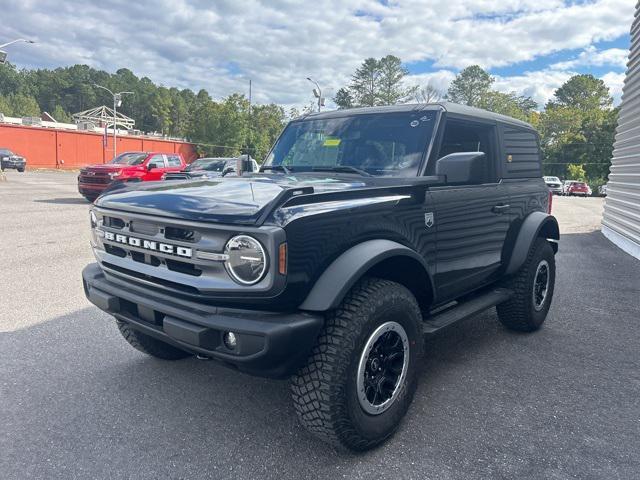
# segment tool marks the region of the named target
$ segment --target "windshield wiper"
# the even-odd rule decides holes
[[[336,165],[338,166],[315,167],[312,168],[313,171],[328,171],[350,173],[356,173],[363,176],[371,177],[372,175],[364,170],[360,169],[356,167],[343,165]]]
[[[260,167],[260,172],[262,172],[266,170],[277,170],[282,171],[287,175],[291,173],[290,169],[283,165],[264,165]]]

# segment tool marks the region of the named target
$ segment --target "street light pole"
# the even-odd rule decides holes
[[[27,39],[21,38],[6,43],[1,45],[0,44],[0,48],[3,48],[10,45],[15,43],[22,42],[33,44],[35,43],[35,41]]]
[[[306,78],[306,79],[316,85],[317,92],[316,94],[316,90],[314,90],[314,94],[318,99],[318,112],[322,111],[321,110],[322,105],[323,101],[322,95],[322,91],[318,83],[314,80],[309,77]]]
[[[122,101],[122,95],[127,94],[133,94],[133,92],[126,91],[122,92],[115,93],[106,87],[96,84],[93,85],[96,87],[105,90],[112,95],[113,99],[113,158],[117,157],[117,145],[116,147],[117,139],[117,107],[121,105]]]
[[[0,65],[3,65],[6,61],[7,56],[7,52],[6,52],[2,50],[1,49],[5,47],[19,42],[23,42],[32,44],[36,42],[35,41],[21,38],[0,45],[0,61]]]

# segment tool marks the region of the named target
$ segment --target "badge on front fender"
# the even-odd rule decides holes
[[[431,228],[434,224],[434,213],[432,212],[429,212],[425,213],[425,225],[427,228]]]

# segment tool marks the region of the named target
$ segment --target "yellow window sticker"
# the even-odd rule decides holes
[[[341,141],[339,138],[331,137],[327,137],[324,142],[323,146],[328,147],[336,147],[340,145]]]

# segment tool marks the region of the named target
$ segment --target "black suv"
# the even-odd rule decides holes
[[[0,148],[0,170],[4,171],[6,169],[11,168],[15,169],[19,172],[24,172],[26,167],[26,160],[22,157],[16,154],[12,151],[6,148]]]
[[[92,244],[98,263],[87,266],[82,274],[88,300],[115,317],[121,334],[133,347],[157,358],[174,360],[194,355],[216,359],[246,373],[271,377],[290,377],[294,406],[303,425],[323,440],[355,450],[366,450],[384,441],[394,431],[410,406],[421,366],[425,335],[496,305],[499,320],[509,329],[533,332],[543,324],[553,296],[559,228],[550,213],[551,196],[542,178],[538,135],[528,123],[473,108],[446,103],[343,110],[305,116],[288,124],[258,173],[232,178],[135,184],[99,198],[91,212]]]

